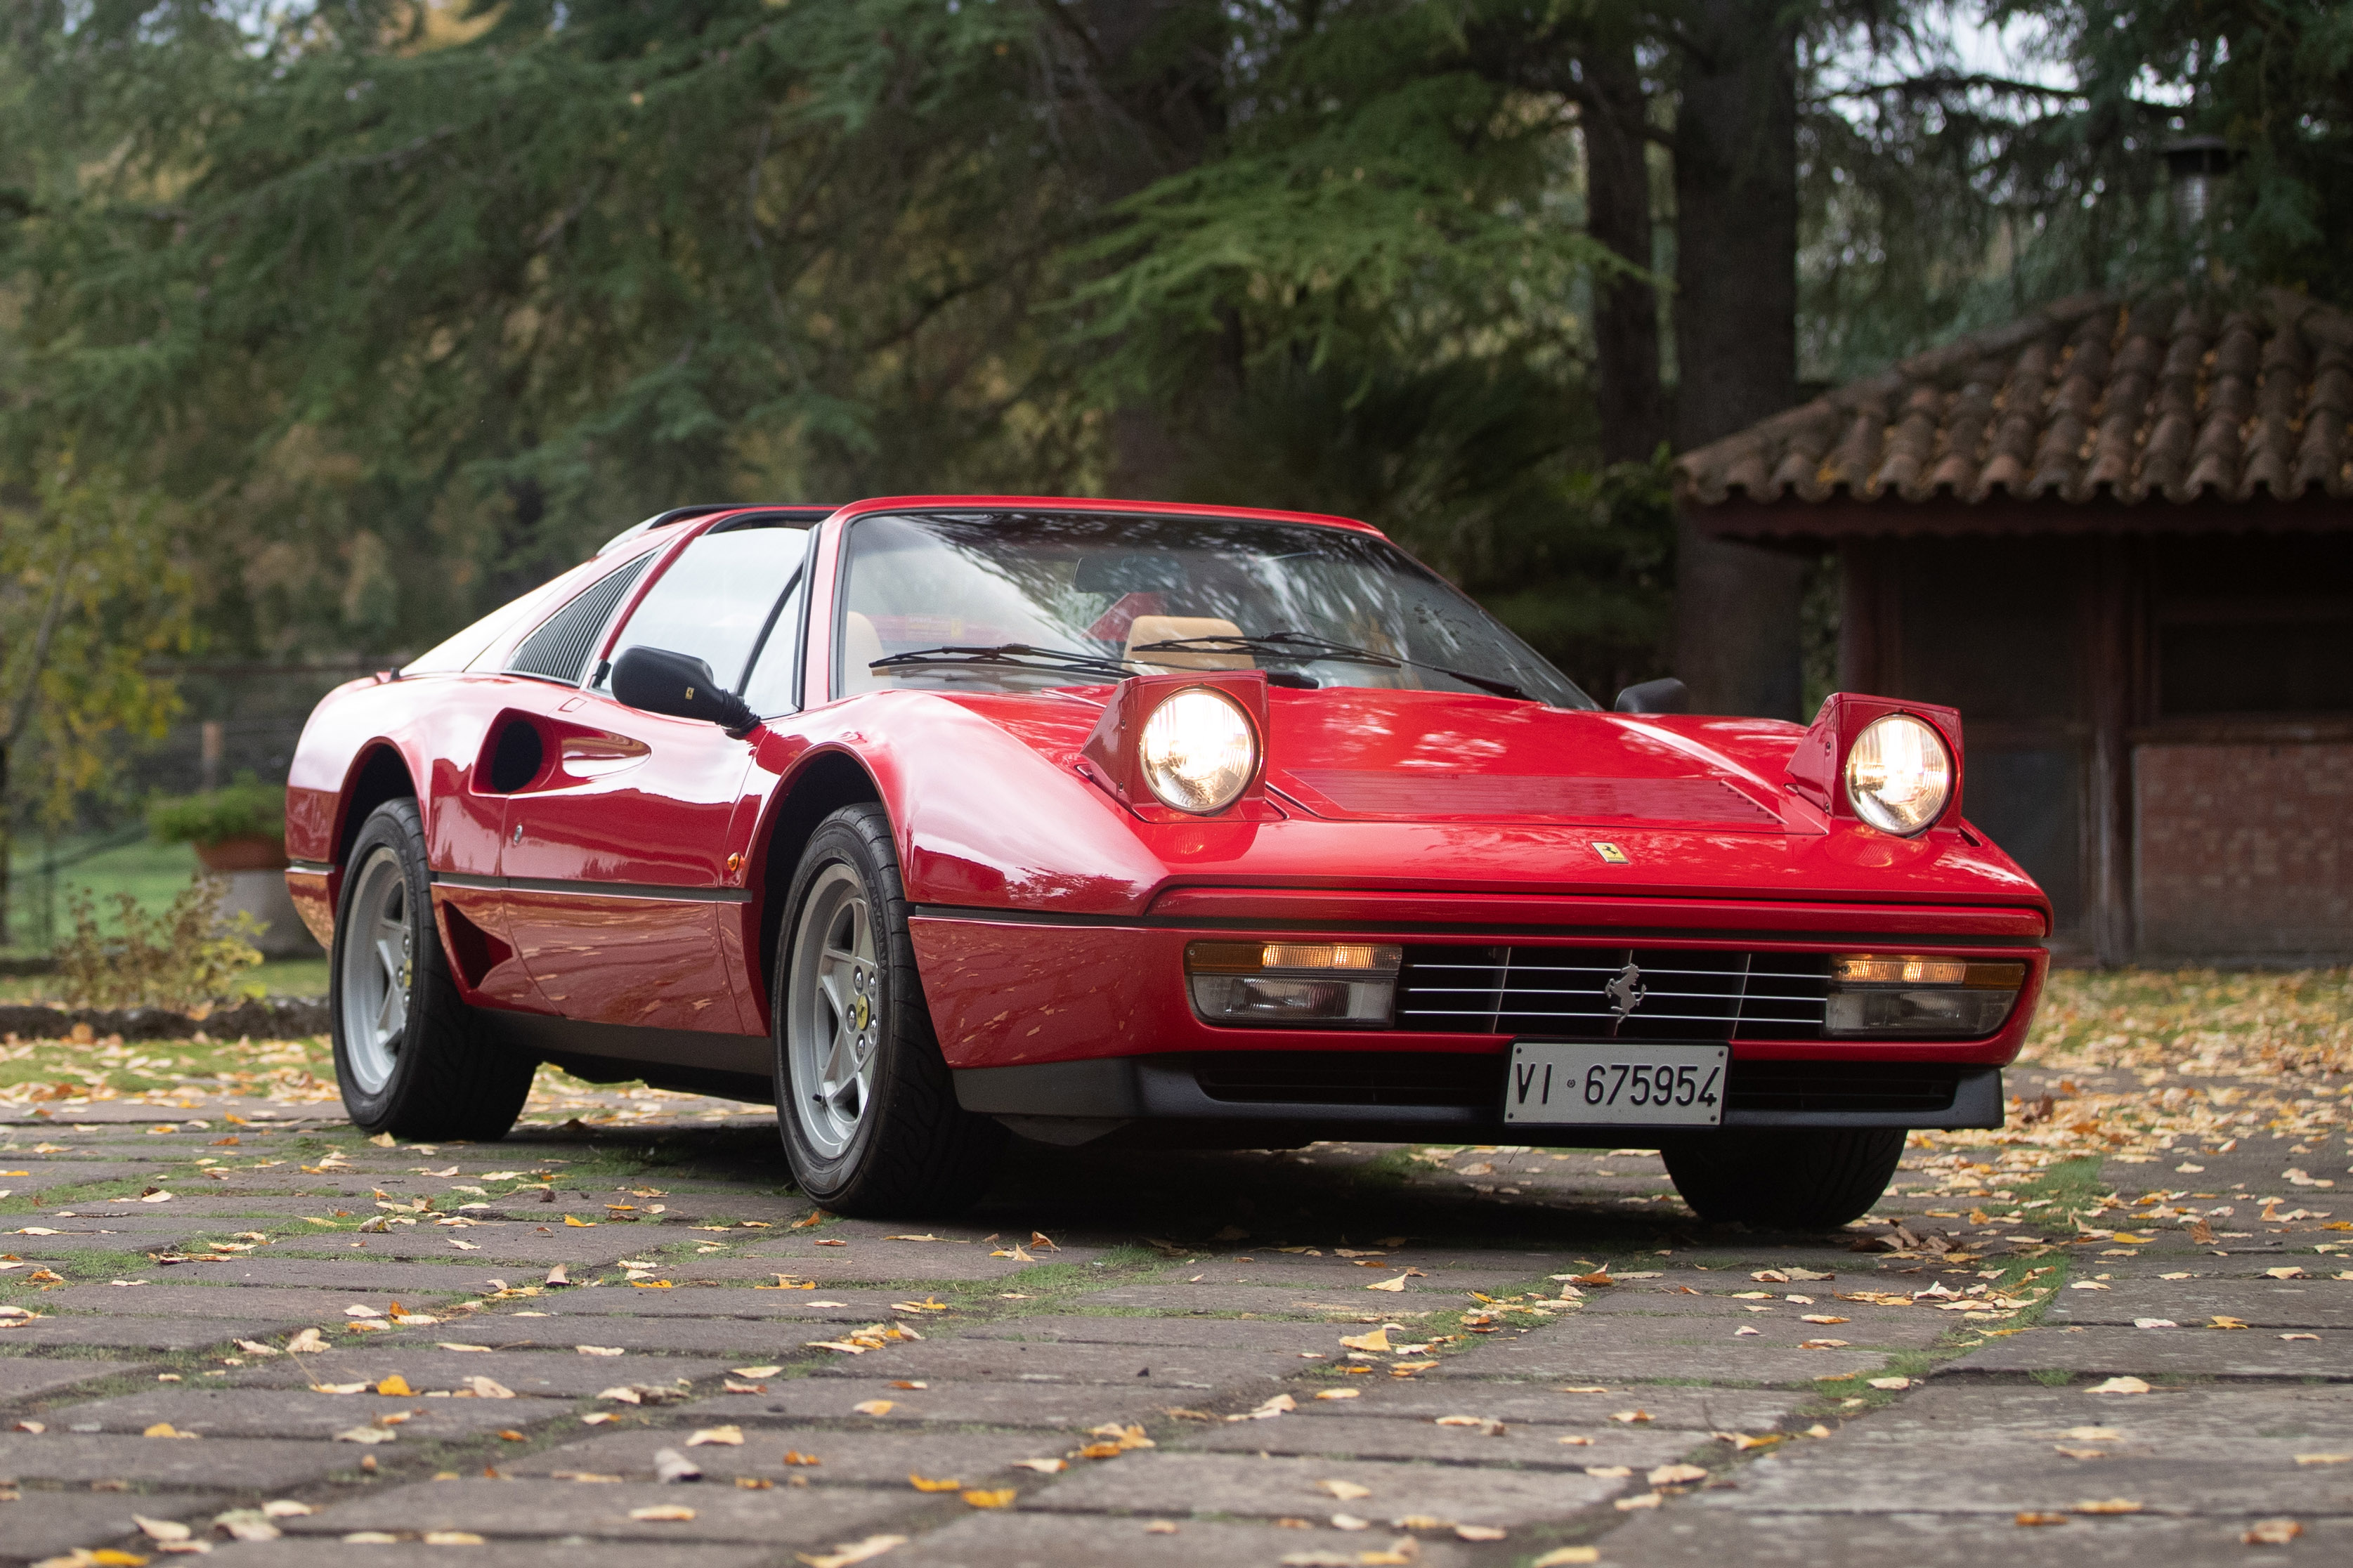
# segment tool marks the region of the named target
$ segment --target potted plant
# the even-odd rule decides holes
[[[248,771],[225,788],[179,797],[157,797],[148,807],[150,830],[160,842],[190,842],[205,869],[215,873],[280,870],[288,865],[284,846],[285,788],[263,784]]]

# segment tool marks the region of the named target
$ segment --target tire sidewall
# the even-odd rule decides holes
[[[390,1123],[420,1055],[417,1047],[425,1009],[420,1005],[425,969],[438,940],[431,921],[430,883],[423,851],[421,829],[414,803],[402,798],[377,807],[361,828],[349,856],[330,961],[329,1007],[334,1062],[343,1103],[352,1122],[374,1133]],[[402,872],[411,946],[405,1018],[392,1070],[374,1094],[362,1089],[351,1062],[343,1003],[347,947],[357,927],[353,906],[364,878],[360,873],[379,848],[390,848]]]
[[[856,817],[839,813],[818,826],[796,871],[778,939],[771,1010],[778,1123],[795,1180],[811,1200],[823,1205],[861,1185],[892,1110],[898,1085],[923,1045],[929,1021],[920,998],[902,995],[902,978],[914,973],[904,930],[896,916],[899,889],[894,858],[886,866]],[[848,868],[862,888],[873,926],[876,973],[875,994],[881,1016],[871,1098],[850,1141],[839,1155],[826,1156],[812,1144],[802,1126],[792,1074],[788,1032],[797,1001],[790,992],[796,978],[795,953],[817,882],[834,865]]]

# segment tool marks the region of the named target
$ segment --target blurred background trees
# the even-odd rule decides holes
[[[2231,279],[2348,294],[2353,19],[2317,0],[19,0],[0,22],[0,497],[31,518],[54,455],[69,449],[141,518],[158,582],[185,583],[197,663],[180,680],[193,708],[228,700],[219,669],[298,671],[280,729],[340,672],[417,649],[662,506],[712,499],[818,500],[954,489],[1119,493],[1334,510],[1374,520],[1480,596],[1597,693],[1678,668],[1736,710],[1797,712],[1805,648],[1785,629],[1834,604],[1805,567],[1677,541],[1662,451],[1722,436],[1832,381],[2064,292],[2179,273],[2182,247],[2158,149],[2186,132],[2222,136],[2241,163],[2216,254]],[[1673,633],[1679,581],[1684,621],[1712,629],[1717,668]],[[10,557],[33,597],[40,566]]]

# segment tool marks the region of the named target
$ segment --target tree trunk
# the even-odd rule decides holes
[[[1652,217],[1645,131],[1648,104],[1630,42],[1596,48],[1585,58],[1587,92],[1580,96],[1580,123],[1585,151],[1588,233],[1631,265],[1647,271],[1652,267]],[[1603,459],[1607,463],[1648,459],[1669,434],[1660,367],[1659,313],[1654,288],[1644,280],[1622,279],[1596,280],[1595,303],[1597,394]]]
[[[1798,240],[1795,29],[1786,0],[1695,0],[1690,8],[1674,141],[1677,253],[1674,331],[1677,368],[1674,435],[1679,450],[1704,445],[1788,407],[1796,398],[1796,255]],[[1805,563],[1796,557],[1704,538],[1685,515],[1678,528],[1676,668],[1701,711],[1798,719],[1801,698],[1799,607]]]

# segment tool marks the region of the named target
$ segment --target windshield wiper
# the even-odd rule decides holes
[[[1103,677],[1114,681],[1126,679],[1136,672],[1118,660],[1071,651],[1043,648],[1025,644],[1010,643],[986,647],[944,646],[906,651],[870,662],[869,668],[878,670],[897,668],[980,668],[996,667],[1040,670],[1064,670]]]
[[[1355,663],[1387,668],[1410,668],[1430,670],[1495,695],[1516,700],[1535,700],[1526,690],[1509,681],[1374,651],[1300,632],[1286,630],[1255,636],[1219,636],[1170,639],[1130,647],[1131,657],[1160,651],[1249,654],[1257,657],[1287,658],[1307,662],[1321,660]]]

